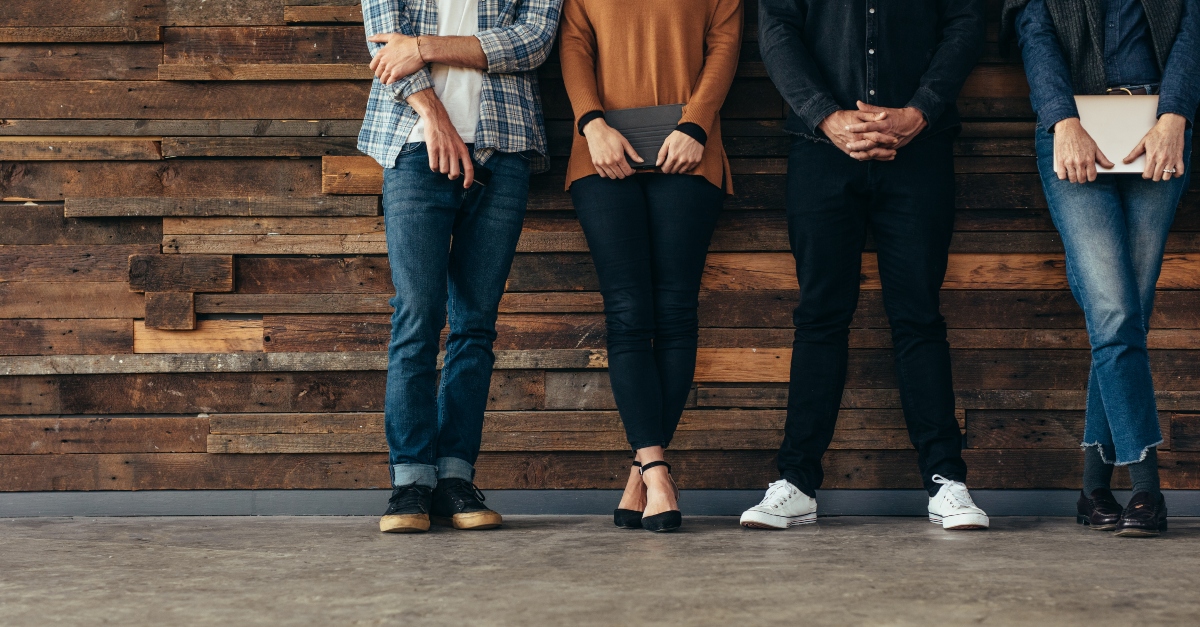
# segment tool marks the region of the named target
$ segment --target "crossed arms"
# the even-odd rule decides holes
[[[452,179],[463,177],[464,188],[469,188],[474,181],[474,165],[470,153],[454,127],[444,106],[434,92],[428,64],[436,63],[494,73],[514,73],[534,70],[549,57],[556,30],[559,0],[520,0],[514,21],[510,25],[486,29],[472,36],[445,36],[419,35],[405,14],[405,4],[411,0],[362,0],[365,27],[373,72],[383,85],[390,89],[394,98],[407,102],[424,121],[427,147],[431,169],[448,175]]]

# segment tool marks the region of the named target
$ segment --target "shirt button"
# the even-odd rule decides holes
[[[869,48],[868,53],[873,55],[875,51],[873,50],[875,49],[870,49]]]
[[[870,14],[874,14],[875,13],[875,9],[873,8],[869,8],[869,12]]]
[[[875,95],[875,90],[870,90],[869,93],[871,95]]]

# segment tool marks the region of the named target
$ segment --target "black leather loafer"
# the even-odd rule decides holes
[[[1098,531],[1111,531],[1115,529],[1121,517],[1122,507],[1109,489],[1102,488],[1094,491],[1090,496],[1086,495],[1081,491],[1077,506],[1077,522]]]
[[[1123,512],[1120,520],[1117,524],[1115,535],[1123,537],[1155,537],[1167,529],[1167,509],[1164,498],[1161,493],[1156,498],[1147,492],[1139,492],[1133,496]]]

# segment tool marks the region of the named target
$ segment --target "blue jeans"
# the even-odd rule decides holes
[[[1053,221],[1061,236],[1066,252],[1066,268],[1071,291],[1083,310],[1092,349],[1083,447],[1097,446],[1104,462],[1126,465],[1142,460],[1148,449],[1162,443],[1146,340],[1166,240],[1178,205],[1187,186],[1187,174],[1162,182],[1147,181],[1136,174],[1100,174],[1094,183],[1074,184],[1056,177],[1053,158],[1053,136],[1039,127],[1036,133],[1038,166]],[[1184,163],[1190,166],[1191,130],[1187,131]],[[1125,155],[1108,155],[1111,160]]]
[[[469,189],[430,169],[424,143],[406,144],[393,168],[384,169],[383,202],[390,268],[395,289],[385,402],[385,428],[394,487],[416,483],[433,488],[440,477],[473,480],[494,360],[493,346],[498,309],[522,227],[528,196],[530,162],[520,154],[496,153],[485,165],[493,173],[486,186],[477,182]],[[440,384],[436,373],[440,334],[448,319],[450,326]]]

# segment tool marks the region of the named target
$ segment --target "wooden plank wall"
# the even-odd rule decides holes
[[[382,171],[354,148],[370,82],[359,7],[351,0],[7,0],[0,5],[0,466],[0,491],[387,487],[382,411],[390,286],[379,200]],[[1062,249],[1047,214],[1033,159],[1032,116],[1021,66],[998,51],[994,23],[986,57],[961,93],[966,125],[957,145],[958,220],[944,299],[973,488],[1069,488],[1078,486],[1085,381],[1089,358],[1081,314],[1065,286]],[[623,484],[629,456],[608,385],[600,298],[584,239],[561,185],[572,124],[558,66],[553,61],[541,71],[555,170],[534,180],[530,211],[501,310],[498,358],[477,481],[484,488],[617,488]],[[704,279],[700,360],[694,392],[670,456],[684,488],[760,488],[773,478],[773,452],[781,437],[795,277],[787,247],[782,201],[787,139],[780,128],[786,107],[766,76],[757,52],[755,9],[750,5],[740,72],[722,113],[737,190],[720,223]],[[1151,341],[1165,443],[1159,459],[1167,488],[1200,488],[1200,199],[1193,183],[1170,238]],[[826,463],[829,488],[906,488],[920,485],[899,407],[874,257],[867,251],[842,419]]]

